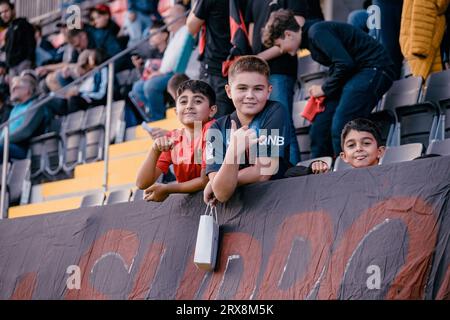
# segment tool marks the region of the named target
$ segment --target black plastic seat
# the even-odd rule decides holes
[[[335,161],[333,169],[333,171],[340,171],[345,170],[352,169],[352,166],[345,162],[342,158],[338,156]]]
[[[73,170],[77,164],[81,163],[82,159],[82,153],[81,153],[83,141],[83,125],[85,116],[85,112],[81,110],[74,113],[69,114],[65,119],[62,126],[62,137],[64,145],[64,149],[63,160],[64,160],[63,167],[64,171],[69,175]]]
[[[135,201],[139,201],[143,200],[144,192],[144,190],[138,189],[134,191],[132,197],[134,202]]]
[[[13,162],[11,166],[10,173],[8,177],[9,202],[12,204],[24,204],[29,202],[29,198],[31,190],[30,172],[31,170],[31,159],[24,159],[22,160],[18,160]]]
[[[299,145],[300,153],[300,159],[301,161],[308,160],[311,158],[311,140],[309,134],[310,126],[307,127],[297,128],[296,131],[297,140]]]

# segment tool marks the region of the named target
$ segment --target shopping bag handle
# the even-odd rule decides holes
[[[218,223],[218,219],[217,210],[216,206],[211,204],[212,203],[208,203],[204,214],[205,215],[213,216],[215,218],[215,222]],[[208,214],[208,210],[209,208],[209,212]]]

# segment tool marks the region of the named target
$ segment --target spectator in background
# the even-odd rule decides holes
[[[230,114],[235,110],[232,102],[227,95],[225,91],[225,86],[227,83],[227,79],[222,73],[222,64],[227,58],[230,52],[232,46],[230,42],[229,9],[229,0],[197,0],[193,9],[190,13],[187,21],[187,25],[190,33],[194,35],[198,34],[204,25],[206,29],[206,45],[201,53],[201,58],[200,79],[208,83],[214,90],[216,95],[218,110],[215,118]]]
[[[43,106],[30,111],[35,103],[36,101],[36,95],[37,83],[28,76],[23,76],[21,77],[15,77],[11,82],[11,100],[13,107],[8,119],[13,119],[17,116],[20,116],[9,123],[10,135],[9,159],[22,159],[26,158],[30,139],[44,131],[45,117],[45,112]],[[0,134],[0,161],[3,162],[3,130]]]
[[[9,68],[9,72],[11,77],[19,75],[22,70],[33,68],[35,64],[35,57],[36,43],[33,26],[28,22],[26,18],[16,18],[14,5],[7,0],[0,0],[0,17],[8,27],[5,40],[6,62]]]
[[[313,59],[321,64],[329,67],[329,76],[324,84],[311,86],[309,92],[311,97],[325,97],[325,110],[316,116],[310,130],[312,158],[337,155],[341,152],[340,134],[344,126],[348,121],[361,117],[367,117],[371,112],[378,101],[391,86],[395,75],[394,65],[383,46],[374,39],[362,31],[346,23],[332,22],[319,22],[303,31],[290,10],[279,10],[272,13],[263,33],[264,43],[269,46],[274,45],[279,46],[281,51],[294,55],[300,46],[309,50]]]
[[[172,76],[168,83],[167,88],[168,93],[169,93],[174,101],[178,100],[177,99],[177,92],[180,85],[184,82],[191,79],[185,74],[183,73],[177,73]]]
[[[347,22],[357,28],[358,28],[367,33],[369,32],[369,30],[367,26],[367,21],[369,17],[369,15],[367,11],[367,9],[371,4],[372,6],[372,0],[365,0],[363,3],[363,9],[359,9],[351,11],[349,14],[347,18]]]
[[[54,61],[54,60],[56,56],[56,50],[50,42],[46,39],[42,37],[42,28],[38,25],[33,25],[35,31],[36,49],[36,66],[41,66],[50,62]]]
[[[158,4],[158,0],[128,0],[128,10],[127,19],[125,23],[128,29],[128,34],[131,41],[137,41],[145,37],[145,31],[149,29],[152,25],[155,20],[162,20],[157,10]]]
[[[414,76],[420,76],[425,79],[432,73],[442,70],[442,63],[440,51],[441,43],[444,35],[446,24],[445,13],[449,4],[449,0],[404,0],[400,36],[400,41],[401,49],[409,65]]]

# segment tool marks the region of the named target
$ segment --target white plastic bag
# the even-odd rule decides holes
[[[210,271],[213,271],[215,267],[218,248],[219,227],[217,217],[217,210],[215,206],[208,204],[204,215],[201,215],[198,230],[195,251],[194,258],[194,262],[199,269]]]

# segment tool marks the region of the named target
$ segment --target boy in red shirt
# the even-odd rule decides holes
[[[178,120],[183,124],[184,128],[171,131],[165,136],[155,139],[154,143],[138,173],[136,184],[139,189],[145,190],[144,199],[148,201],[163,201],[172,193],[191,193],[203,190],[208,181],[205,171],[202,167],[203,153],[205,149],[205,133],[214,121],[212,119],[218,109],[215,103],[215,94],[212,88],[205,82],[196,80],[189,80],[180,85],[177,92],[176,111]],[[177,182],[172,184],[160,184],[155,182],[162,173],[166,173],[172,163]]]

